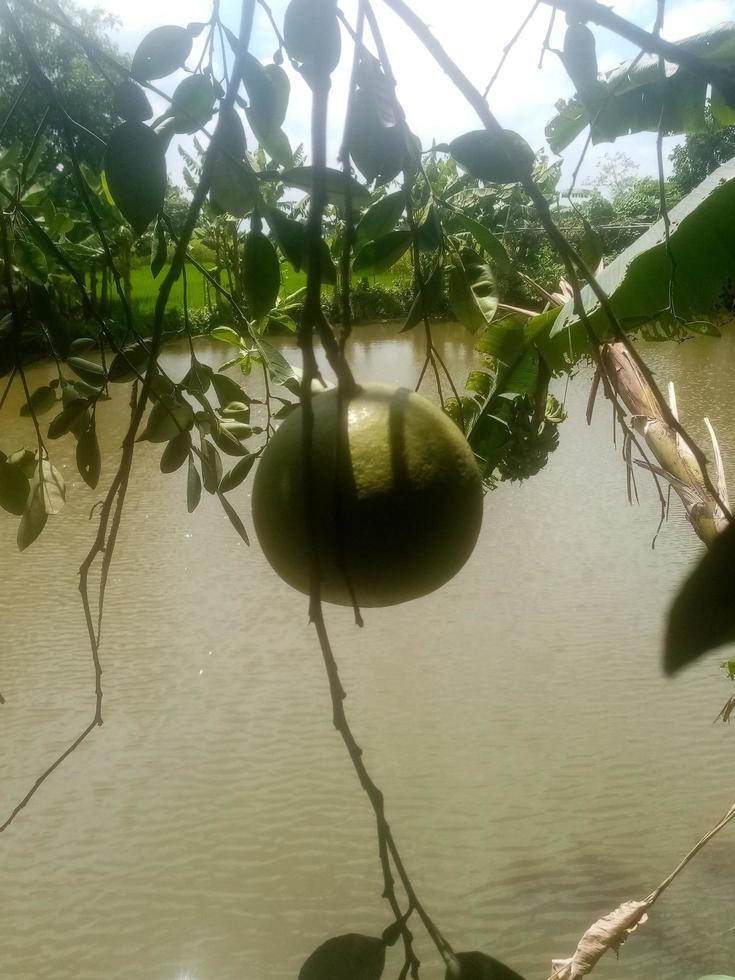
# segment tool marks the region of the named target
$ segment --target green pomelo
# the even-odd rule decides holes
[[[481,526],[483,498],[480,474],[471,449],[456,425],[433,404],[404,388],[375,384],[360,386],[339,413],[337,389],[313,396],[312,512],[307,515],[304,507],[303,419],[300,407],[286,419],[266,448],[257,468],[252,497],[254,526],[264,554],[278,575],[295,588],[308,595],[311,565],[308,542],[311,529],[319,563],[323,600],[350,606],[349,580],[359,605],[367,607],[391,605],[428,594],[451,579],[471,555]],[[337,466],[338,446],[342,466]]]

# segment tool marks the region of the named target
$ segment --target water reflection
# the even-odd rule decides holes
[[[529,977],[548,976],[552,956],[570,955],[584,927],[624,899],[646,895],[730,802],[731,729],[710,723],[730,688],[719,676],[716,654],[675,682],[664,681],[657,661],[668,598],[701,547],[677,510],[652,552],[649,544],[657,522],[655,493],[644,489],[638,510],[626,504],[624,466],[611,441],[609,416],[600,405],[590,430],[583,423],[589,373],[583,369],[570,385],[560,448],[534,480],[489,494],[482,537],[467,567],[438,594],[401,607],[368,613],[366,629],[355,631],[348,610],[330,610],[329,623],[348,694],[347,708],[370,769],[385,792],[391,824],[427,906],[457,949],[486,949]],[[293,979],[306,956],[329,935],[353,931],[377,934],[387,923],[371,813],[331,725],[329,699],[304,600],[274,577],[260,555],[237,538],[215,501],[206,498],[193,516],[186,514],[185,472],[163,477],[158,468],[161,448],[141,443],[109,590],[103,645],[105,724],[69,759],[0,842],[3,980],[159,980],[184,975],[208,980]],[[94,532],[87,515],[96,498],[75,475],[72,445],[61,439],[56,452],[71,489],[68,506],[26,555],[16,554],[12,521],[0,520],[3,602],[0,813],[6,813],[49,761],[87,724],[93,704],[92,675],[75,574]],[[727,830],[699,856],[621,953],[596,969],[599,980],[686,980],[731,969],[735,954],[730,908],[735,857]],[[735,455],[735,405],[730,395],[735,349],[731,339],[646,350],[661,382],[676,381],[681,414],[701,439],[707,413],[718,431],[732,486]],[[356,330],[351,355],[358,377],[412,384],[425,355],[420,332],[400,336],[380,326]],[[471,343],[459,328],[441,327],[436,336],[442,355],[461,379],[472,361]],[[105,446],[119,447],[127,408],[121,390],[99,419]],[[199,357],[215,365],[227,357],[223,345],[202,343]],[[231,498],[249,524],[249,480]],[[3,421],[3,440],[23,441],[19,420]],[[184,375],[184,353],[167,354],[174,376]],[[443,975],[424,943],[427,978]]]

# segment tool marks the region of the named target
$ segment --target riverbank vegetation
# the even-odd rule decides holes
[[[312,466],[325,464],[313,450],[313,400],[323,380],[314,351],[320,343],[336,384],[338,413],[360,390],[345,353],[347,337],[359,321],[396,319],[395,329],[422,331],[427,354],[415,388],[431,384],[486,489],[534,476],[557,446],[566,411],[549,386],[587,360],[596,368],[587,414],[600,395],[612,405],[631,502],[646,476],[660,501],[660,528],[673,490],[707,552],[673,605],[663,665],[672,673],[735,636],[735,534],[716,434],[708,457],[680,421],[674,392],[664,392],[634,343],[639,338],[678,342],[728,329],[733,313],[735,162],[729,160],[735,114],[735,26],[673,44],[662,40],[663,0],[654,32],[645,31],[592,0],[543,0],[561,45],[559,54],[576,91],[547,126],[548,147],[536,153],[518,133],[505,127],[419,16],[418,4],[383,0],[477,113],[477,128],[461,134],[439,119],[441,141],[422,147],[398,99],[394,75],[409,69],[386,50],[376,3],[358,0],[352,20],[331,0],[291,0],[279,24],[264,4],[243,0],[238,33],[222,21],[216,2],[208,21],[158,27],[144,36],[130,61],[107,40],[108,19],[44,0],[0,0],[0,60],[10,81],[0,101],[0,317],[0,410],[13,386],[21,385],[31,447],[0,445],[0,505],[17,524],[17,547],[29,550],[65,504],[68,485],[53,460],[56,439],[74,439],[79,476],[102,496],[94,512],[96,531],[79,576],[95,676],[95,709],[89,725],[19,802],[0,829],[8,827],[68,755],[102,723],[101,638],[103,604],[138,441],[161,445],[160,471],[187,470],[187,508],[195,511],[204,492],[216,498],[240,539],[249,544],[248,518],[237,513],[227,496],[257,468],[281,421],[300,411],[303,457],[299,465],[306,528],[316,511]],[[387,947],[401,941],[406,956],[401,978],[420,974],[415,932],[419,922],[446,965],[448,980],[518,980],[516,973],[485,952],[456,952],[422,904],[344,711],[341,683],[322,613],[318,547],[303,578],[329,681],[335,723],[374,812],[390,923],[381,936],[338,936],[321,945],[302,967],[301,980],[379,980]],[[656,134],[659,176],[636,179],[622,155],[609,157],[597,190],[561,189],[559,154],[584,132],[590,144],[641,132]],[[555,980],[582,977],[643,922],[656,901],[700,848],[735,817],[732,807],[648,898],[625,902],[586,932],[573,956],[554,965]],[[450,316],[470,331],[482,360],[466,378],[453,378],[432,340],[432,321]],[[114,387],[128,391],[130,415],[119,456],[102,453],[97,424]],[[342,55],[352,63],[341,147],[328,147],[326,124],[332,74]],[[292,82],[306,87],[311,98],[311,145],[295,147],[284,127]],[[598,73],[595,31],[605,28],[641,47],[639,55],[611,73]],[[191,357],[184,377],[169,377],[160,356],[171,333],[188,338]],[[271,22],[276,53],[265,65],[249,51],[256,6]],[[198,361],[191,337],[206,332],[223,347],[217,370]],[[25,366],[38,357],[48,357],[48,382],[30,391]],[[293,334],[303,359],[295,368],[273,342],[273,334]],[[669,133],[684,137],[666,179],[660,141]],[[346,465],[342,427],[340,415],[329,465]],[[324,527],[340,527],[346,501],[337,493]],[[180,142],[183,188],[168,180],[172,157]],[[254,370],[262,378],[264,398],[254,399],[245,381]],[[400,433],[389,432],[399,480]],[[359,598],[347,580],[346,591],[360,625]],[[336,542],[337,568],[347,551]]]

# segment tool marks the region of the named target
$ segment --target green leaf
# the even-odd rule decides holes
[[[66,490],[64,478],[60,471],[47,459],[37,463],[31,482],[31,495],[37,494],[41,505],[47,514],[57,514],[64,507],[66,496]]]
[[[187,508],[189,513],[193,512],[200,502],[202,490],[202,484],[199,474],[192,458],[189,458],[187,481]]]
[[[667,674],[673,674],[709,651],[735,640],[735,525],[729,525],[714,541],[711,547],[682,586],[670,610],[665,642],[664,666]]]
[[[187,431],[179,434],[169,441],[165,448],[160,461],[160,469],[162,473],[172,473],[179,469],[190,455],[192,442],[190,433]]]
[[[309,166],[302,166],[281,172],[275,177],[263,177],[263,179],[276,179],[288,186],[295,187],[311,194],[313,179],[313,168]],[[330,203],[345,207],[345,177],[342,171],[325,168],[325,173],[327,189],[327,197]],[[353,178],[349,178],[352,204],[355,208],[361,207],[370,203],[371,197],[369,190]]]
[[[375,274],[388,269],[397,262],[410,246],[412,237],[410,230],[398,230],[389,233],[374,241],[369,242],[360,249],[353,262],[353,272],[357,274],[362,273]]]
[[[210,79],[203,75],[189,75],[181,81],[173,93],[171,111],[174,115],[174,132],[181,134],[194,134],[211,119],[216,99],[216,94]]]
[[[667,254],[666,237],[663,220],[657,222],[604,269],[597,278],[620,321],[634,328],[650,321],[668,321],[672,257],[676,271],[672,285],[673,304],[678,323],[731,317],[728,297],[731,287],[735,234],[731,216],[735,207],[735,160],[726,163],[708,177],[670,211],[671,230],[669,238],[671,257]],[[570,300],[561,310],[551,334],[551,339],[560,338],[560,343],[577,358],[587,351],[587,335]],[[613,338],[613,331],[590,285],[582,289],[582,299],[594,334],[601,342]]]
[[[219,427],[220,432],[225,433],[233,437],[237,440],[244,440],[248,438],[252,435],[252,428],[250,424],[244,421],[231,417],[227,417],[222,420]]]
[[[330,74],[338,64],[341,52],[341,37],[339,23],[337,19],[337,0],[291,0],[286,9],[283,29],[285,46],[290,58],[303,64],[303,75],[307,80],[314,75],[324,76]]]
[[[245,480],[258,456],[256,452],[241,458],[230,471],[224,475],[219,485],[219,493],[222,494],[229,492],[238,486]]]
[[[503,963],[484,953],[474,951],[457,953],[453,962],[448,965],[446,973],[446,980],[524,980],[517,973]]]
[[[495,135],[483,130],[471,132],[457,138],[450,143],[450,153],[459,165],[477,179],[493,183],[510,183],[523,180],[531,176],[535,155],[526,141],[518,134],[510,130],[503,130],[501,134]]]
[[[201,456],[200,461],[202,469],[202,476],[204,488],[208,493],[213,494],[217,492],[223,471],[221,459],[214,445],[206,439],[202,439],[201,446]]]
[[[537,355],[533,351],[528,351],[515,362],[505,376],[503,383],[504,390],[508,393],[533,397],[537,391],[539,379],[539,364]]]
[[[167,247],[164,226],[160,220],[156,222],[152,239],[152,252],[150,265],[151,275],[156,278],[165,264],[167,259]]]
[[[250,108],[265,129],[279,128],[285,119],[285,107],[283,103],[284,88],[282,78],[278,89],[273,83],[273,76],[268,72],[258,59],[248,52],[241,55],[242,74],[243,80],[248,96]],[[286,81],[289,88],[285,88],[287,106],[290,84],[283,70],[279,69]]]
[[[30,486],[29,480],[20,467],[3,459],[0,463],[0,507],[12,514],[17,515],[23,514],[29,494]]]
[[[150,119],[153,114],[153,110],[144,90],[131,79],[124,79],[115,89],[113,95],[113,109],[124,121],[141,122]]]
[[[719,90],[713,86],[711,98],[710,107],[713,119],[718,127],[727,127],[735,125],[735,109],[731,104]]]
[[[305,260],[305,241],[306,227],[304,223],[295,220],[287,216],[277,208],[269,208],[265,214],[276,241],[284,256],[291,264],[297,272],[301,270]]]
[[[350,115],[346,123],[349,128],[350,154],[357,168],[369,183],[376,179],[379,184],[390,183],[401,171],[406,150],[403,126],[393,120],[387,125],[379,113],[373,93],[359,88],[354,95]]]
[[[0,173],[5,171],[14,169],[19,166],[23,155],[23,144],[19,141],[13,143],[0,154]]]
[[[250,544],[249,538],[241,519],[237,513],[221,492],[217,495],[227,517],[232,525],[246,545]]]
[[[452,222],[463,230],[470,233],[479,247],[487,253],[491,261],[503,272],[508,272],[512,264],[505,248],[496,235],[478,221],[463,212],[452,213]]]
[[[227,424],[218,422],[212,425],[210,434],[213,441],[222,452],[231,456],[244,456],[248,454],[248,450],[239,439],[251,437],[252,431],[251,426],[233,421]]]
[[[13,259],[16,266],[23,275],[35,282],[42,285],[47,281],[49,267],[44,253],[33,243],[17,237],[13,244]]]
[[[423,296],[420,291],[414,299],[405,321],[400,332],[406,332],[422,322],[425,314],[428,316],[441,298],[443,283],[443,272],[441,263],[437,263],[428,278],[424,283]]]
[[[558,154],[593,121],[592,142],[614,141],[617,137],[643,131],[657,132],[660,124],[666,134],[701,131],[705,124],[706,85],[701,75],[694,75],[681,66],[667,65],[666,79],[662,82],[657,55],[646,55],[624,63],[603,76],[594,87],[590,86],[583,94],[586,107],[579,97],[563,103],[557,115],[547,124],[546,135],[553,151]],[[677,42],[679,48],[715,65],[730,67],[733,62],[735,31],[732,24],[726,23],[706,32]],[[726,99],[713,90],[713,114],[719,125],[731,125],[730,113],[720,116],[720,107],[726,106]],[[585,77],[591,77],[591,67],[584,69]]]
[[[356,934],[348,934],[329,939],[321,945],[307,958],[299,973],[299,980],[380,980],[385,966],[385,946],[382,939]]]
[[[449,271],[448,290],[450,304],[459,321],[473,332],[485,328],[492,320],[497,309],[498,301],[494,276],[489,266],[475,253],[470,250],[463,250],[460,257],[456,257]]]
[[[169,25],[156,28],[148,33],[139,44],[134,54],[131,69],[132,76],[138,81],[148,81],[163,78],[184,66],[192,47],[192,36],[183,28]]]
[[[107,186],[115,204],[131,226],[136,236],[141,235],[163,207],[167,181],[164,143],[153,130],[139,122],[125,122],[116,128],[110,136],[104,156],[104,169]]]
[[[360,220],[355,229],[355,242],[357,246],[380,238],[394,229],[405,209],[406,196],[403,190],[386,195],[370,206]]]
[[[246,396],[242,388],[238,385],[236,381],[228,376],[220,374],[214,374],[212,377],[212,383],[219,402],[220,406],[224,407],[234,402],[239,403],[244,401]]]
[[[493,379],[491,375],[484,371],[471,371],[468,375],[465,384],[465,389],[476,393],[484,398],[488,396],[493,386]]]
[[[76,461],[79,472],[86,484],[93,489],[98,485],[101,469],[101,455],[94,422],[93,420],[78,439],[76,450]]]
[[[191,394],[205,394],[208,390],[211,384],[214,373],[213,369],[209,365],[199,362],[195,357],[190,368],[182,380],[181,385]]]
[[[89,405],[89,400],[78,397],[70,403],[49,423],[48,435],[49,439],[56,439],[74,430],[75,424],[83,419]]]
[[[29,480],[34,476],[37,467],[36,454],[30,450],[24,448],[13,453],[7,458],[7,462],[19,468]]]
[[[238,217],[247,217],[258,202],[257,178],[245,158],[247,144],[244,130],[240,117],[232,107],[220,108],[218,125],[215,133],[211,175],[211,197],[214,204],[222,210]]]
[[[83,381],[97,388],[101,388],[105,381],[105,374],[101,365],[87,359],[75,356],[72,356],[67,359],[67,363]]]
[[[220,414],[227,419],[233,419],[238,421],[247,423],[250,419],[250,405],[243,401],[240,402],[234,401],[229,403],[221,409]]]
[[[20,551],[24,551],[28,547],[37,539],[43,530],[48,520],[48,514],[44,506],[40,490],[37,486],[31,492],[19,524],[17,535],[17,545]]]
[[[239,348],[242,343],[242,338],[236,331],[231,328],[223,326],[218,326],[213,329],[210,334],[212,338]]]
[[[246,109],[246,116],[257,141],[274,162],[284,167],[291,167],[293,163],[293,154],[288,136],[280,127],[270,127],[251,109]]]
[[[285,258],[292,264],[297,272],[306,266],[306,227],[305,223],[297,221],[286,216],[276,208],[271,208],[266,211],[267,219],[275,239]],[[322,282],[334,284],[336,281],[336,270],[329,251],[327,243],[322,239],[320,244],[321,266]]]
[[[507,366],[513,365],[526,347],[525,324],[522,318],[511,316],[492,324],[483,331],[476,344],[476,350],[489,356],[494,357]]]
[[[562,60],[567,73],[575,86],[577,92],[583,96],[587,93],[595,90],[598,78],[598,72],[595,37],[588,26],[579,22],[572,22],[567,28],[565,35]]]
[[[443,232],[442,223],[437,209],[433,203],[429,203],[424,215],[419,224],[417,238],[417,244],[421,252],[433,252],[441,247],[443,236]]]
[[[150,412],[144,432],[138,437],[138,441],[146,440],[155,443],[168,442],[182,431],[187,431],[192,428],[194,420],[194,414],[190,405],[186,402],[178,399],[174,396],[164,396],[154,404]]]
[[[272,381],[276,384],[285,384],[301,377],[299,371],[290,364],[279,350],[263,338],[261,336],[258,340],[258,348],[265,363]]]
[[[268,314],[275,305],[280,287],[280,266],[277,254],[273,245],[261,231],[251,230],[246,236],[244,245],[243,264],[245,297],[253,317],[259,321]]]
[[[582,216],[584,231],[581,243],[579,249],[580,256],[593,276],[596,274],[603,258],[603,245],[601,237],[586,218]]]
[[[89,337],[82,337],[76,339],[70,344],[68,352],[71,355],[78,355],[86,352],[90,350],[98,348],[99,344],[97,340]]]
[[[545,126],[545,136],[553,153],[560,153],[586,128],[591,120],[587,111],[578,99],[574,98],[566,102],[562,100],[557,104],[558,114]]]
[[[272,113],[273,111],[272,122],[274,126],[281,127],[285,121],[290,95],[290,81],[288,75],[280,65],[269,64],[264,66],[264,70],[270,81],[273,100]]]
[[[44,414],[52,409],[56,404],[57,399],[54,390],[50,387],[45,385],[36,389],[31,395],[29,401],[24,402],[20,409],[20,415],[26,417],[33,415],[38,416]]]
[[[140,343],[126,348],[114,357],[108,372],[108,381],[115,383],[127,383],[146,373],[149,356],[148,352]]]

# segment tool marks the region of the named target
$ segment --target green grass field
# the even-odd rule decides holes
[[[155,280],[147,264],[133,269],[131,275],[132,302],[140,314],[146,315],[153,312],[158,291],[165,275],[163,270]],[[191,309],[203,308],[207,306],[207,287],[204,277],[196,270],[189,266],[187,270],[187,284],[188,302]],[[281,263],[282,283],[282,295],[289,295],[307,284],[305,272],[297,272],[287,263]],[[183,308],[183,279],[179,278],[172,288],[169,303],[170,309]],[[369,278],[370,284],[390,287],[394,282],[394,276],[388,272]],[[215,289],[210,287],[210,302],[215,305]],[[226,287],[226,280],[223,275],[222,282]]]

